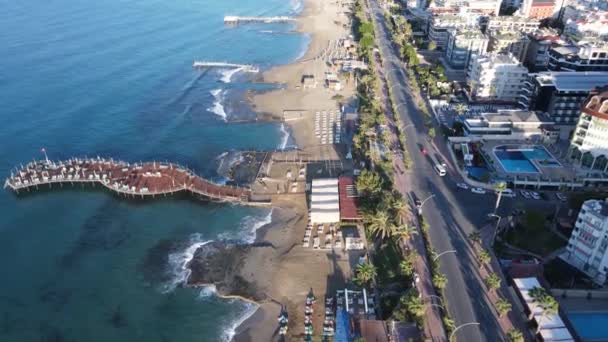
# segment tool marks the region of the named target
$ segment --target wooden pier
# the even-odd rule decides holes
[[[286,16],[261,17],[246,16],[224,16],[224,24],[231,24],[235,25],[241,23],[253,22],[266,23],[277,23],[293,21],[295,20],[295,18]]]
[[[33,161],[11,173],[10,177],[5,180],[4,187],[17,192],[35,190],[43,186],[83,184],[99,184],[117,194],[133,197],[149,198],[183,192],[202,197],[212,201],[254,204],[252,191],[247,188],[216,184],[196,175],[190,170],[177,164],[157,162],[133,163],[100,158],[74,158],[64,161]]]

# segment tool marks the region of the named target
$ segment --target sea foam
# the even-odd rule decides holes
[[[186,283],[192,271],[187,267],[188,263],[192,260],[197,249],[211,242],[211,240],[203,240],[199,232],[191,235],[188,242],[188,246],[184,250],[172,253],[168,257],[169,271],[171,275],[171,280],[163,286],[163,292],[167,293],[172,291],[179,286]]]
[[[237,328],[241,325],[255,313],[260,305],[253,303],[246,302],[248,303],[244,303],[245,308],[243,313],[232,322],[223,332],[222,341],[227,342],[231,342],[236,334]]]
[[[215,89],[210,92],[214,98],[213,106],[209,108],[208,109],[208,110],[221,117],[225,120],[227,119],[227,114],[224,107],[222,103],[224,98],[225,91],[221,89]]]
[[[225,83],[230,83],[233,76],[237,73],[243,69],[240,66],[239,68],[227,69],[222,71],[222,74],[221,81]]]
[[[228,232],[220,234],[218,238],[225,240],[236,240],[240,241],[244,243],[251,243],[255,242],[257,231],[258,230],[266,225],[270,224],[272,222],[272,218],[273,208],[271,208],[268,213],[264,216],[259,216],[249,215],[242,218],[239,224],[239,228],[238,232]]]

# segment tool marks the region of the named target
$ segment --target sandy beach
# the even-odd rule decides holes
[[[350,31],[350,20],[348,15],[344,14],[348,7],[342,6],[348,1],[304,0],[304,9],[297,21],[298,31],[310,35],[310,41],[307,52],[298,60],[290,64],[275,67],[263,73],[262,78],[263,82],[284,84],[284,88],[264,93],[251,95],[252,105],[261,116],[265,117],[270,116],[278,120],[283,120],[285,111],[296,110],[306,112],[301,120],[286,121],[296,144],[300,149],[319,144],[313,135],[313,119],[314,111],[323,110],[339,110],[338,100],[332,99],[337,93],[347,99],[354,95],[354,81],[350,79],[342,79],[343,90],[338,91],[327,89],[324,83],[326,72],[337,72],[336,67],[326,64],[330,59],[330,55],[338,50],[338,40],[349,37]],[[316,86],[303,88],[302,83],[302,75],[314,75]]]

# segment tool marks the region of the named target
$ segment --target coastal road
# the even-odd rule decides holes
[[[422,208],[423,215],[430,228],[431,244],[437,253],[452,250],[457,252],[444,254],[440,259],[440,270],[448,277],[448,284],[445,292],[449,311],[457,326],[468,323],[478,322],[480,326],[470,325],[466,326],[456,332],[455,337],[458,341],[474,342],[479,341],[505,341],[491,303],[486,296],[486,288],[479,276],[476,258],[471,252],[468,234],[483,226],[487,214],[492,212],[495,198],[493,195],[476,195],[469,191],[457,190],[455,184],[461,177],[449,167],[449,174],[440,178],[433,169],[429,158],[420,152],[422,147],[439,157],[447,155],[445,145],[439,137],[432,145],[428,138],[423,116],[416,108],[413,95],[405,72],[391,41],[389,31],[385,24],[382,10],[375,0],[369,0],[371,13],[374,18],[376,33],[376,43],[382,54],[384,73],[391,86],[396,109],[406,130],[407,140],[406,147],[414,164],[413,168],[402,174],[396,173],[396,182],[403,192],[408,192],[423,200],[432,195]]]

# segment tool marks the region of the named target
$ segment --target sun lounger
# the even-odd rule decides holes
[[[315,237],[313,241],[313,248],[315,249],[319,249],[320,245],[320,241],[319,237]]]

